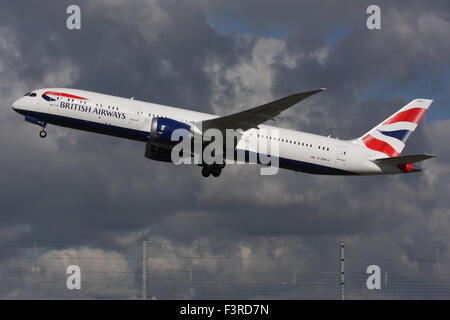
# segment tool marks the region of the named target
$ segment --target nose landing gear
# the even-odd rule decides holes
[[[38,119],[28,115],[25,116],[25,121],[26,121],[39,126],[43,128],[42,129],[39,133],[39,135],[41,138],[45,138],[47,135],[46,131],[45,131],[47,123],[45,121],[41,120]]]
[[[47,134],[46,130],[45,132],[45,127],[39,132],[39,136],[42,138],[46,138]]]

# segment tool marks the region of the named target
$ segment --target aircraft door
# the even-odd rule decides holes
[[[347,148],[344,146],[340,146],[338,147],[337,156],[337,160],[339,160],[343,162],[345,162],[346,158]]]
[[[140,120],[142,116],[142,112],[141,108],[134,104],[133,103],[130,107],[129,118],[129,123],[132,127],[136,127],[136,128],[140,127]]]
[[[47,96],[50,98],[49,103],[49,111],[57,112],[58,110],[59,105],[61,101],[61,97],[59,93],[57,94],[52,94],[51,96]]]

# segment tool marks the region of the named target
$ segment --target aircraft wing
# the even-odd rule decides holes
[[[283,111],[312,95],[325,90],[325,88],[294,94],[257,107],[225,116],[224,116],[202,121],[202,130],[203,132],[211,128],[215,128],[224,132],[227,129],[238,129],[247,130],[253,128],[257,128],[259,124],[261,124],[268,120],[272,119],[278,115]]]

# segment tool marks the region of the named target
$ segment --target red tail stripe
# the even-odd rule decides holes
[[[402,121],[416,123],[414,124],[419,124],[419,123],[424,115],[426,113],[427,109],[421,108],[411,108],[413,109],[406,110],[397,114],[390,119],[388,120],[384,123],[382,124],[389,124],[398,122]]]
[[[375,138],[369,134],[367,134],[362,140],[367,147],[373,150],[382,152],[386,154],[390,157],[395,157],[400,155],[400,153],[399,153],[387,143],[378,139]]]
[[[49,94],[52,95],[61,96],[69,98],[85,100],[87,100],[87,98],[82,97],[69,94],[56,92],[48,91],[43,94],[45,95]]]

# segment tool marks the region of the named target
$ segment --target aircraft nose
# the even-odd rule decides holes
[[[11,108],[15,111],[19,113],[21,113],[18,111],[22,108],[20,108],[21,100],[23,98],[18,98],[20,99],[15,100],[12,104]]]
[[[19,108],[20,110],[22,105],[23,107],[23,97],[22,97],[18,99],[13,102],[11,107],[12,107],[13,110],[17,111]]]
[[[12,109],[16,110],[18,102],[18,100],[17,100],[13,102],[11,108],[12,106]]]

